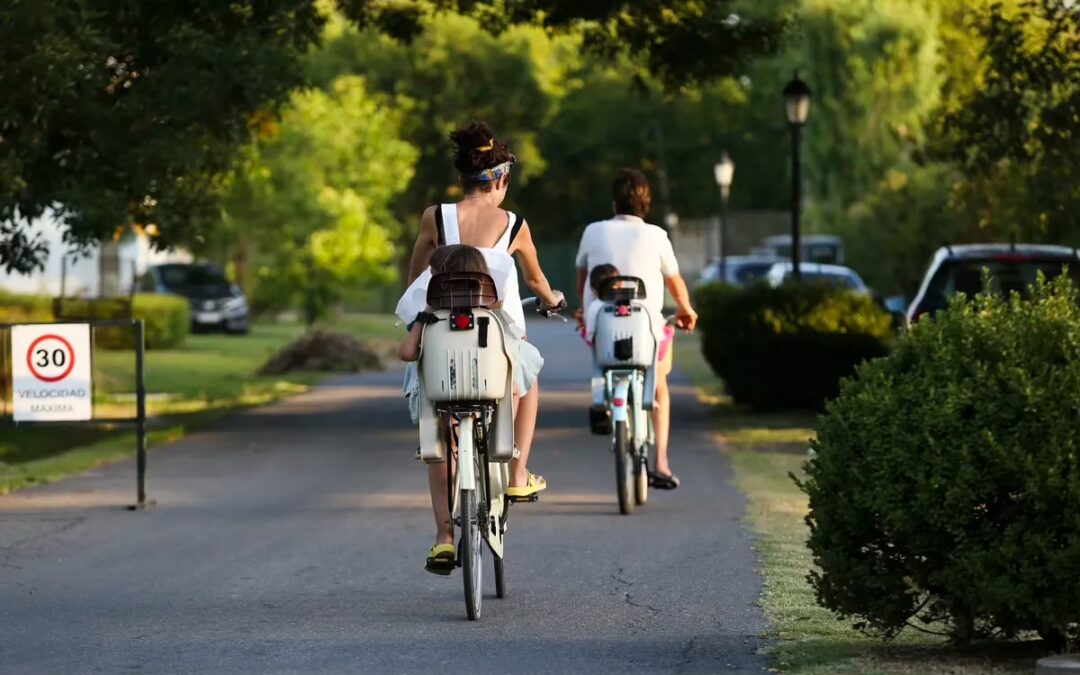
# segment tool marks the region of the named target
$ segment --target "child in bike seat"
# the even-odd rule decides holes
[[[589,283],[595,297],[584,311],[583,322],[579,328],[581,336],[586,343],[591,346],[595,333],[597,317],[605,303],[599,299],[600,287],[605,279],[621,275],[616,265],[604,263],[593,267],[589,275]]]
[[[536,347],[513,333],[509,317],[502,316],[501,301],[490,308],[503,319],[507,344],[515,360],[514,377],[514,396],[522,396],[531,389],[543,365],[544,361]],[[430,265],[433,274],[456,272],[489,273],[486,260],[481,252],[475,247],[459,244],[439,247],[431,256]],[[402,391],[409,402],[410,415],[414,424],[419,422],[419,380],[416,368],[410,364]],[[399,359],[408,362],[416,362],[420,355],[420,344],[423,326],[416,321],[399,348]]]
[[[455,567],[456,549],[453,542],[454,532],[446,494],[448,462],[428,465],[429,486],[437,528],[436,543],[429,550],[425,567],[428,572],[439,575],[449,575]],[[543,359],[537,349],[514,331],[510,319],[501,308],[501,301],[489,308],[498,316],[504,328],[504,338],[507,350],[515,360],[513,371],[515,401],[532,388],[543,365]],[[474,247],[465,245],[439,246],[431,255],[430,266],[433,274],[452,272],[490,273],[483,252]],[[419,359],[424,324],[416,320],[399,348],[399,357],[408,363],[403,391],[408,401],[413,424],[418,424],[420,415],[420,384],[416,363]]]

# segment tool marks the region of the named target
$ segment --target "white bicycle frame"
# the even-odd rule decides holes
[[[653,432],[650,415],[643,405],[646,382],[645,372],[638,369],[609,369],[604,372],[606,398],[608,406],[611,411],[613,422],[630,421],[633,432],[632,443],[636,451],[644,445],[653,443]],[[627,404],[632,401],[632,406]]]
[[[509,469],[507,463],[487,461],[488,477],[483,476],[478,450],[475,446],[475,426],[478,421],[479,413],[468,413],[458,417],[457,469],[454,490],[452,496],[453,503],[452,516],[456,522],[460,522],[461,514],[460,510],[461,506],[460,494],[462,490],[471,491],[477,494],[476,504],[488,503],[487,524],[482,528],[482,535],[493,553],[501,558],[504,550],[505,524],[503,517],[506,507],[505,497],[509,483]],[[483,495],[487,495],[488,499],[479,499]]]

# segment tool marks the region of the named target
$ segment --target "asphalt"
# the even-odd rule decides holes
[[[318,672],[622,673],[627,672],[759,673],[770,665],[761,653],[767,624],[756,602],[762,585],[750,536],[743,524],[744,500],[731,484],[731,472],[686,381],[675,375],[673,466],[684,484],[678,491],[657,493],[630,517],[618,515],[609,442],[586,429],[588,356],[568,327],[551,321],[533,324],[529,336],[548,360],[542,375],[541,419],[532,467],[551,484],[540,503],[513,507],[508,536],[508,598],[496,601],[489,567],[482,621],[466,620],[460,574],[439,578],[421,570],[434,531],[423,466],[414,459],[415,439],[400,392],[400,372],[338,378],[302,396],[229,418],[150,454],[149,493],[157,504],[139,513],[125,510],[134,493],[134,465],[129,460],[64,481],[0,498],[0,673],[261,673]]]

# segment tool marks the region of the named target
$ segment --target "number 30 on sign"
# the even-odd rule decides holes
[[[12,330],[11,353],[13,386],[13,417],[14,421],[60,421],[89,420],[92,415],[90,328],[88,324],[41,324],[13,326]]]

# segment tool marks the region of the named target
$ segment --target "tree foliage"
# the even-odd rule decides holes
[[[396,240],[401,227],[390,209],[391,201],[408,185],[416,155],[414,148],[400,139],[400,114],[379,97],[369,95],[361,78],[343,75],[324,89],[304,89],[293,93],[279,121],[266,131],[267,137],[250,147],[244,167],[233,176],[225,197],[223,219],[230,237],[226,244],[234,250],[239,249],[254,268],[254,299],[258,309],[300,308],[313,301],[316,314],[341,295],[344,286],[386,283],[395,279]]]
[[[762,148],[784,138],[779,109],[772,125],[762,124],[753,105],[770,94],[728,78],[713,84],[672,92],[639,70],[626,56],[607,61],[582,52],[582,35],[549,35],[536,27],[518,26],[494,36],[475,18],[446,13],[426,23],[412,46],[332,21],[324,47],[312,54],[309,63],[315,82],[326,82],[343,73],[358,73],[404,111],[403,136],[421,152],[412,184],[396,203],[399,217],[413,223],[426,205],[459,197],[458,178],[448,159],[447,132],[470,116],[487,120],[510,143],[520,161],[508,207],[526,214],[540,240],[557,241],[574,237],[586,223],[610,213],[610,180],[615,167],[635,165],[650,174],[659,189],[659,171],[666,165],[673,209],[686,217],[714,214],[718,199],[712,169],[722,150],[729,149],[738,161],[763,168],[745,171],[744,187],[735,197],[736,206],[786,204],[786,192],[775,191],[775,173],[784,167],[784,152]],[[654,212],[659,216],[667,205],[658,188]]]
[[[608,57],[642,55],[646,69],[671,87],[705,83],[734,74],[754,55],[775,52],[784,34],[787,19],[778,2],[753,3],[737,0],[417,0],[410,2],[383,3],[376,0],[345,0],[342,4],[345,12],[364,26],[376,26],[384,33],[408,40],[416,39],[424,31],[424,20],[433,10],[457,12],[474,17],[490,30],[501,31],[514,24],[534,25],[553,32],[578,31],[584,38],[584,45],[595,53]]]
[[[980,225],[1003,234],[1045,241],[1076,241],[1080,236],[1080,122],[1080,6],[1058,0],[1028,0],[1013,8],[997,2],[968,20],[982,43],[979,86],[969,89],[942,118],[940,151],[963,168],[967,175],[959,194],[964,204],[977,211]]]
[[[231,163],[233,149],[247,138],[250,115],[280,98],[297,82],[296,57],[318,36],[323,21],[310,0],[239,0],[227,3],[12,0],[0,16],[0,152],[0,250],[0,260],[8,269],[29,270],[41,262],[44,251],[26,225],[49,208],[68,225],[68,236],[76,245],[98,239],[127,223],[158,224],[162,243],[183,241],[213,201],[217,175]]]

